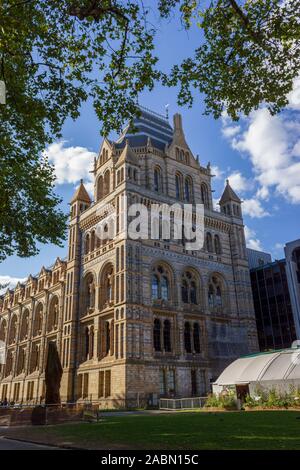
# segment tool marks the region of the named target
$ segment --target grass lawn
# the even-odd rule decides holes
[[[89,424],[87,423],[17,429],[11,429],[7,435],[18,437],[23,433],[23,438],[46,442],[71,444],[80,447],[106,449],[192,449],[196,450],[207,449],[300,449],[300,412],[286,411],[264,411],[266,412],[216,413],[204,413],[200,412],[176,413],[157,415],[145,415],[103,416],[101,422]]]

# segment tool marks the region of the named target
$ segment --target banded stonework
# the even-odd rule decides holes
[[[174,115],[174,130],[165,118],[143,108],[141,114],[134,122],[137,132],[132,133],[130,124],[115,143],[104,138],[98,157],[94,163],[94,202],[89,196],[82,182],[71,201],[67,260],[58,259],[50,269],[42,269],[37,277],[29,276],[26,283],[6,292],[1,300],[0,323],[0,339],[6,343],[6,362],[1,367],[0,398],[25,403],[43,402],[45,398],[45,370],[48,344],[56,341],[63,370],[60,393],[62,401],[82,402],[90,400],[102,406],[142,405],[154,396],[203,396],[208,392],[210,383],[235,357],[258,350],[257,337],[246,251],[241,202],[228,183],[220,200],[220,212],[213,209],[210,165],[203,167],[193,155],[185,139],[180,115]],[[141,202],[149,206],[153,203],[203,203],[205,207],[205,247],[199,251],[188,252],[180,240],[132,240],[126,237],[122,224],[123,198],[126,194],[129,203]],[[96,225],[103,216],[100,209],[105,202],[116,210],[117,238],[101,241],[96,235]]]

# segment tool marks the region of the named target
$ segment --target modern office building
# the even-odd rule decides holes
[[[287,277],[290,295],[291,303],[294,319],[296,331],[297,339],[300,340],[300,239],[290,242],[285,245],[286,267]]]
[[[276,349],[289,348],[296,338],[295,324],[293,314],[286,270],[286,262],[283,258],[282,260],[271,262],[251,269],[250,273],[253,297],[260,350],[264,351],[272,349]]]
[[[264,252],[248,248],[247,247],[247,252],[249,267],[250,269],[254,268],[261,267],[272,262],[271,254]]]

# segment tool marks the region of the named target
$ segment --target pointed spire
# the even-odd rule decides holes
[[[129,144],[129,140],[127,138],[126,140],[126,144],[117,162],[117,166],[125,162],[131,163],[135,165],[139,165],[139,161],[137,156],[133,150],[131,148]]]
[[[231,187],[227,178],[226,180],[226,185],[220,200],[219,203],[219,204],[223,204],[228,202],[230,201],[234,201],[238,203],[242,203],[240,199]]]
[[[88,203],[91,203],[91,200],[89,195],[83,183],[83,181],[81,178],[80,183],[80,184],[75,193],[72,199],[71,198],[71,203],[73,203],[76,201],[80,201]]]

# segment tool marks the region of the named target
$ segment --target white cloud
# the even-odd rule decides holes
[[[45,152],[49,160],[54,165],[57,181],[56,179],[57,184],[61,184],[68,183],[75,184],[79,182],[81,178],[91,183],[93,180],[92,174],[90,172],[93,167],[94,157],[96,157],[96,153],[90,151],[86,148],[77,146],[66,147],[67,141],[60,141],[62,142],[57,142],[50,145]]]
[[[250,190],[253,186],[253,182],[244,177],[239,171],[235,171],[227,177],[229,181],[230,185],[234,190],[235,191],[240,192],[244,192]]]
[[[270,215],[262,206],[260,201],[254,197],[249,199],[245,199],[242,206],[243,214],[246,215],[250,216],[252,218],[261,218]]]
[[[269,189],[267,187],[263,186],[259,188],[256,193],[256,197],[260,199],[267,200],[269,199]]]
[[[263,251],[263,248],[260,240],[257,238],[256,233],[253,229],[251,229],[247,226],[245,226],[245,233],[246,243],[247,247],[255,250],[262,251]]]
[[[11,289],[12,289],[16,286],[18,282],[23,283],[25,282],[27,278],[22,278],[12,277],[8,275],[0,275],[0,285],[3,286],[7,286],[1,289],[0,290],[0,294],[1,294],[5,293],[8,288]]]
[[[217,165],[213,165],[212,167],[211,165],[211,172],[215,177],[217,179],[221,179],[224,173],[224,171],[220,169]]]
[[[271,116],[269,112],[265,107],[251,113],[250,117],[245,122],[245,129],[228,137],[233,148],[248,155],[253,166],[256,181],[259,183],[260,187],[257,194],[258,199],[268,199],[270,189],[274,189],[279,194],[283,196],[289,201],[293,203],[300,203],[300,126],[295,117],[295,112],[300,109],[300,77],[295,82],[293,91],[289,96],[290,102],[287,110],[279,115]],[[227,116],[222,119],[223,125],[223,130],[231,126]]]
[[[222,128],[222,134],[227,138],[231,138],[233,137],[240,132],[240,126],[234,126],[230,125],[232,126],[227,126]]]

